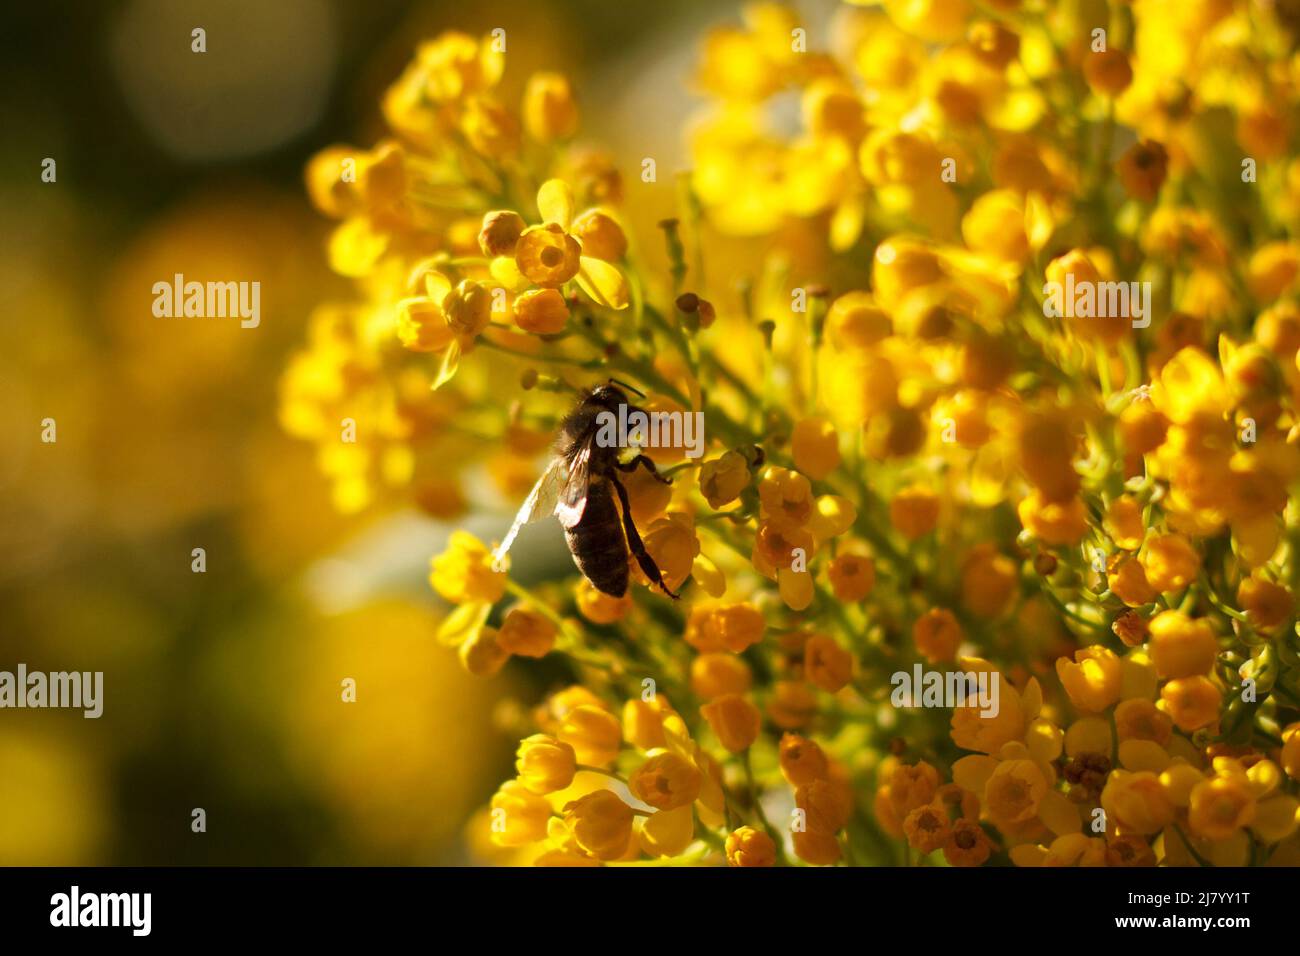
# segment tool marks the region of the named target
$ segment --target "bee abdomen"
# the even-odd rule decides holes
[[[629,579],[628,552],[620,517],[607,482],[592,482],[588,489],[587,499],[581,520],[574,527],[566,529],[567,542],[578,568],[599,591],[615,597],[621,597],[626,593]]]

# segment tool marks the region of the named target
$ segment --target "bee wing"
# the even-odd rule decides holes
[[[568,469],[563,458],[557,456],[550,463],[531,491],[519,510],[509,531],[502,542],[493,553],[494,560],[499,562],[505,556],[523,525],[549,516],[555,513]]]
[[[559,502],[555,510],[563,525],[568,529],[577,525],[585,511],[589,481],[589,474],[592,448],[595,438],[594,432],[579,447],[568,463],[568,473]]]

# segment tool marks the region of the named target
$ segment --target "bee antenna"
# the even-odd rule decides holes
[[[633,392],[642,398],[646,397],[645,393],[639,389],[621,380],[614,378],[609,378],[610,382],[621,386]]]

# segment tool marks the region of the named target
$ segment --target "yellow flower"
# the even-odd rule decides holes
[[[987,861],[992,851],[992,845],[987,836],[976,822],[966,819],[960,819],[953,824],[949,841],[943,848],[945,860],[953,867],[970,867],[979,866]]]
[[[504,594],[507,576],[494,570],[494,560],[490,551],[470,533],[458,530],[451,535],[447,550],[432,559],[430,581],[435,590],[447,601],[457,604],[473,602],[496,603]]]
[[[750,668],[741,658],[729,653],[706,653],[698,656],[691,662],[691,689],[699,697],[706,701],[725,694],[744,694],[750,689],[752,678]]]
[[[577,583],[575,598],[579,610],[584,617],[596,624],[612,624],[622,619],[632,610],[633,602],[630,592],[621,597],[614,597],[597,590],[585,577]]]
[[[803,681],[779,680],[774,687],[774,693],[767,701],[767,713],[772,722],[784,730],[804,728],[817,713],[817,701],[809,685]]]
[[[852,348],[870,348],[889,336],[892,331],[892,322],[888,312],[876,305],[871,294],[855,290],[839,297],[830,306],[825,321],[826,334],[832,346],[842,350]],[[814,436],[825,433],[819,424],[815,426],[804,426],[814,429]],[[799,464],[800,469],[817,478],[821,477]],[[834,454],[838,464],[838,445]],[[799,456],[796,451],[796,464]],[[820,423],[819,419],[810,420]]]
[[[1159,593],[1182,590],[1196,578],[1200,566],[1200,557],[1185,536],[1176,533],[1157,536],[1149,540],[1140,558],[1151,586]]]
[[[727,836],[725,843],[725,852],[729,865],[736,867],[769,867],[775,864],[775,844],[767,834],[750,826],[744,826],[734,831]]]
[[[700,469],[698,479],[701,492],[712,508],[718,509],[735,500],[748,485],[750,478],[748,464],[743,455],[735,451],[728,451],[719,457],[705,462]]]
[[[1150,621],[1150,653],[1160,678],[1181,678],[1207,674],[1212,668],[1218,653],[1218,645],[1212,628],[1205,618],[1193,620],[1177,611],[1164,611]]]
[[[548,822],[553,812],[549,801],[528,789],[521,782],[512,780],[502,784],[490,803],[491,840],[498,845],[512,847],[525,845],[546,839]]]
[[[1154,602],[1158,595],[1147,579],[1146,572],[1139,560],[1126,556],[1117,556],[1108,570],[1108,583],[1112,591],[1129,607],[1140,607]]]
[[[671,512],[652,521],[649,528],[642,532],[643,542],[659,569],[669,589],[675,590],[690,576],[695,560],[701,549],[691,515],[683,512]]]
[[[761,727],[761,716],[757,708],[742,696],[735,694],[725,694],[702,706],[700,712],[724,747],[732,753],[740,753],[748,749],[757,738]]]
[[[1113,500],[1106,512],[1105,527],[1117,547],[1130,552],[1136,551],[1140,548],[1145,535],[1145,530],[1142,519],[1142,509],[1136,500],[1126,494]]]
[[[875,585],[876,578],[875,563],[870,557],[849,552],[840,552],[828,565],[827,572],[833,593],[837,600],[848,603],[862,601],[870,594]]]
[[[662,810],[650,815],[638,833],[638,841],[642,850],[651,856],[662,857],[680,856],[695,839],[695,824],[693,808],[688,805],[672,810]]]
[[[1130,196],[1143,202],[1154,202],[1166,178],[1168,167],[1168,153],[1161,144],[1153,141],[1141,141],[1134,144],[1125,152],[1117,166],[1119,179]]]
[[[622,731],[624,739],[634,747],[646,751],[664,747],[667,740],[664,727],[664,718],[669,711],[661,696],[657,695],[652,702],[637,698],[629,699],[624,706],[622,716]]]
[[[999,752],[1005,744],[1023,739],[1027,728],[1027,721],[1034,718],[1041,703],[1041,692],[1035,679],[1030,679],[1023,696],[999,673],[985,661],[962,657],[959,661],[962,672],[988,673],[990,680],[995,673],[999,682],[999,706],[996,713],[987,715],[973,702],[954,707],[950,724],[950,734],[954,743],[963,749],[989,754]]]
[[[963,633],[960,625],[951,611],[943,608],[932,608],[919,617],[913,626],[913,640],[918,652],[931,663],[954,660],[963,638]]]
[[[1222,775],[1199,783],[1191,792],[1187,823],[1196,835],[1215,840],[1227,840],[1242,828],[1250,825],[1254,819],[1256,811],[1256,800],[1244,776],[1234,775]]]
[[[826,691],[833,693],[838,691],[848,684],[852,676],[853,666],[853,656],[832,638],[823,634],[814,634],[808,638],[804,648],[804,667],[806,679]]]
[[[526,129],[531,137],[544,143],[573,136],[579,125],[577,110],[569,80],[561,74],[542,72],[531,75],[525,89],[522,112]]]
[[[806,524],[813,513],[814,501],[809,480],[802,474],[782,468],[772,467],[765,472],[759,486],[761,513],[769,522],[782,527],[800,527]]]
[[[915,765],[897,764],[888,778],[889,796],[890,803],[896,817],[903,820],[913,809],[930,804],[935,798],[939,785],[939,776],[934,767],[924,761],[919,761]]]
[[[791,786],[798,787],[826,777],[828,773],[828,761],[822,748],[812,740],[791,733],[787,733],[782,736],[779,747],[779,761],[782,774]]]
[[[491,257],[504,256],[513,257],[520,236],[526,227],[524,220],[515,211],[491,211],[484,215],[478,238],[479,245],[484,255]]]
[[[562,332],[568,323],[569,309],[562,294],[557,289],[547,288],[524,292],[516,298],[513,304],[514,319],[519,328],[524,331],[542,335],[553,335]]]
[[[491,291],[481,284],[472,280],[462,280],[457,286],[448,292],[442,303],[442,309],[446,317],[447,325],[459,336],[466,338],[474,338],[485,329],[491,320]]]
[[[1026,216],[1022,197],[1013,189],[987,191],[975,201],[960,223],[962,235],[969,247],[1009,263],[1019,265],[1024,263],[1030,252],[1029,241],[1026,231]]]
[[[839,466],[841,460],[837,433],[829,421],[819,418],[804,418],[795,423],[791,440],[791,449],[797,469],[818,482],[824,479]]]
[[[1074,544],[1081,540],[1088,529],[1086,511],[1082,501],[1077,498],[1072,498],[1063,503],[1045,501],[1041,493],[1036,490],[1018,503],[1017,510],[1022,524],[1027,531],[1048,545],[1065,546]]]
[[[549,735],[537,734],[522,740],[517,752],[516,768],[520,782],[534,793],[545,794],[565,789],[572,783],[576,770],[575,752],[571,746]]]
[[[498,642],[509,654],[527,657],[540,658],[551,652],[554,646],[558,630],[555,624],[542,613],[526,608],[516,607],[508,612],[499,630]]]
[[[804,831],[796,830],[792,833],[792,840],[795,853],[801,860],[815,866],[828,866],[838,862],[842,854],[838,838],[832,833],[808,829]]]
[[[1118,425],[1125,449],[1132,455],[1143,455],[1157,449],[1165,440],[1169,423],[1150,400],[1133,401],[1120,413]]]
[[[611,791],[602,789],[594,791],[564,806],[564,819],[579,847],[592,856],[605,861],[621,858],[627,850],[632,834],[634,815],[632,809]]]
[[[1204,676],[1192,676],[1169,681],[1161,688],[1161,703],[1163,708],[1171,717],[1176,725],[1185,732],[1190,732],[1209,725],[1218,719],[1221,696],[1215,685]]]
[[[1245,611],[1252,626],[1264,630],[1276,627],[1290,620],[1295,610],[1295,598],[1288,589],[1256,575],[1242,579],[1237,592],[1238,605]]]
[[[1000,826],[1022,823],[1036,816],[1041,802],[1048,788],[1048,782],[1035,762],[1027,759],[1001,761],[985,785],[983,801],[992,819]]]
[[[581,248],[577,240],[568,235],[559,224],[553,222],[526,228],[517,241],[515,249],[515,259],[518,269],[530,282],[543,287],[557,288],[577,276],[580,265]]]
[[[1151,741],[1162,746],[1169,743],[1172,732],[1172,720],[1157,708],[1153,702],[1140,698],[1121,701],[1114,710],[1116,733],[1121,741],[1132,739]]]
[[[405,348],[418,352],[437,352],[448,346],[455,335],[440,304],[427,297],[414,297],[403,300],[398,304],[396,330],[399,340]]]
[[[661,810],[671,810],[691,804],[700,794],[703,777],[694,764],[672,751],[656,752],[629,777],[629,790],[642,802]]]
[[[588,256],[608,262],[619,262],[627,253],[627,240],[621,226],[610,216],[598,210],[589,210],[578,217],[573,223],[572,234],[578,239],[584,256]]]
[[[1162,415],[1175,425],[1191,425],[1202,413],[1219,416],[1226,412],[1226,393],[1221,369],[1202,351],[1192,348],[1183,348],[1166,363],[1150,389],[1151,402]]]
[[[1015,592],[1019,579],[1019,570],[1016,562],[998,552],[994,545],[985,543],[977,545],[969,551],[961,566],[961,604],[970,612],[980,617],[995,618],[1006,612]]]
[[[605,767],[612,763],[617,756],[622,742],[620,722],[615,716],[602,708],[590,705],[581,705],[568,712],[564,718],[557,735],[560,740],[570,745],[575,752],[578,763],[589,766]]]
[[[1174,810],[1157,775],[1151,772],[1132,773],[1117,769],[1110,774],[1101,795],[1101,803],[1109,820],[1122,831],[1148,835],[1161,831],[1174,820]]]
[[[482,627],[471,633],[459,646],[459,657],[466,671],[478,677],[489,677],[498,673],[510,657],[510,653],[500,644],[498,631],[492,628]]]
[[[808,832],[828,834],[837,832],[846,825],[852,812],[852,794],[848,787],[832,779],[818,779],[797,787],[795,795],[795,806],[803,811]]]
[[[1133,72],[1126,53],[1117,49],[1108,49],[1085,54],[1083,66],[1084,77],[1094,91],[1104,96],[1115,97],[1128,88],[1133,78]],[[1143,197],[1149,201],[1151,197]]]
[[[951,840],[952,828],[946,812],[932,804],[912,810],[904,819],[903,828],[910,846],[924,854],[930,853],[943,848]]]
[[[708,630],[721,647],[735,654],[742,653],[749,647],[761,641],[765,630],[766,624],[763,614],[751,604],[739,603],[715,608],[708,617]]]
[[[1119,698],[1121,687],[1121,668],[1119,658],[1109,649],[1096,645],[1076,651],[1073,663],[1068,658],[1058,658],[1056,665],[1057,675],[1072,703],[1083,712],[1096,713],[1104,710],[1114,704]]]
[[[894,496],[890,503],[890,519],[893,526],[909,539],[916,539],[934,530],[939,516],[939,500],[936,494],[929,489],[919,486],[912,486],[902,490]]]

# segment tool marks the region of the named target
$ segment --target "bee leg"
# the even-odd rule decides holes
[[[620,470],[626,473],[633,472],[638,465],[644,466],[649,473],[657,480],[665,484],[672,484],[671,480],[659,474],[653,460],[643,454],[639,454],[625,464],[621,463],[616,463],[616,467]]]
[[[665,583],[662,574],[654,560],[646,549],[632,518],[629,498],[624,487],[617,477],[611,474],[609,478],[617,493],[622,508],[623,522],[628,544],[641,569],[651,581],[655,583],[670,597],[677,599],[678,595],[669,589]]]

